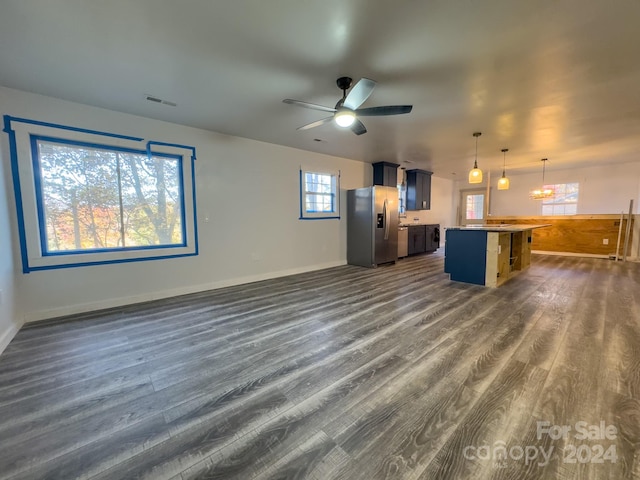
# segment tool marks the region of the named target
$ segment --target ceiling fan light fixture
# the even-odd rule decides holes
[[[342,97],[333,108],[293,99],[284,99],[283,103],[325,112],[330,112],[332,115],[297,128],[297,130],[306,130],[330,123],[333,121],[342,128],[350,128],[355,135],[362,135],[368,131],[359,117],[384,116],[407,114],[412,111],[412,105],[391,105],[375,107],[359,108],[369,98],[377,82],[363,77],[351,89],[352,78],[348,77],[341,77],[336,80],[337,85],[343,92]],[[351,88],[350,93],[346,91]]]
[[[503,169],[502,176],[498,181],[498,187],[497,185],[498,190],[508,190],[510,185],[509,179],[507,178],[505,173],[506,167],[506,152],[508,152],[508,148],[507,150],[506,148],[501,150],[503,153]]]
[[[341,127],[346,128],[350,127],[355,121],[356,117],[353,111],[346,109],[342,109],[335,114],[334,119],[337,125]]]
[[[482,183],[483,179],[483,171],[478,168],[477,161],[477,148],[478,138],[481,134],[481,132],[474,132],[473,135],[476,139],[476,148],[474,165],[473,169],[469,173],[468,182],[471,184],[475,184]]]

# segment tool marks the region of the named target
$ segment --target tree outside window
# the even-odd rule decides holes
[[[35,182],[40,184],[37,193],[42,240],[43,254],[112,249],[143,248],[153,246],[184,245],[180,158],[173,156],[148,156],[142,153],[38,139],[37,144],[39,173]]]

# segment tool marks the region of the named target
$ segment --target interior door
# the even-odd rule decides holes
[[[459,215],[459,224],[462,225],[484,224],[486,220],[487,214],[486,189],[482,188],[483,189],[463,190],[460,192]]]

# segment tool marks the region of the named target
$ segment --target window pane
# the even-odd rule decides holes
[[[332,193],[333,183],[331,175],[318,174],[312,173],[306,173],[305,177],[306,181],[305,189],[307,192]]]
[[[305,172],[304,177],[304,213],[308,214],[327,213],[337,213],[336,201],[337,179],[336,175],[309,172]]]
[[[38,146],[41,186],[41,206],[44,216],[47,252],[105,249],[158,245],[175,245],[183,243],[181,201],[180,166],[177,158],[154,157],[150,160],[146,155],[73,145],[61,144],[40,140]]]
[[[467,195],[466,216],[466,220],[477,219],[483,219],[484,203],[484,194],[479,194],[475,195]]]
[[[123,213],[125,242],[126,246],[170,245],[182,243],[181,209],[179,179],[179,166],[177,160],[157,157],[150,159],[145,155],[120,153],[121,167]]]
[[[306,210],[308,213],[325,212],[329,212],[330,213],[335,211],[334,206],[334,199],[333,195],[313,194],[307,194],[306,199]]]
[[[577,207],[579,188],[579,183],[575,182],[574,183],[558,184],[545,186],[553,189],[555,194],[551,197],[542,200],[542,215],[575,215],[577,212]]]
[[[577,214],[577,204],[567,204],[569,205],[565,205],[565,215],[573,215]]]
[[[46,235],[46,247],[49,252],[122,247],[118,192],[116,156],[114,152],[38,141],[42,203]]]

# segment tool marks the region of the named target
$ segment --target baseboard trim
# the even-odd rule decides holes
[[[80,304],[32,312],[28,312],[24,314],[25,323],[33,322],[76,314],[106,309],[189,294],[244,284],[276,278],[346,265],[346,261],[336,261],[304,267],[283,270],[279,271],[224,280],[205,284],[195,285],[167,290],[105,300],[103,301]]]
[[[20,326],[13,324],[11,324],[7,330],[0,336],[0,355],[4,351],[11,341],[13,339],[20,329]]]
[[[532,253],[536,254],[551,255],[563,256],[576,257],[596,258],[607,259],[611,258],[608,255],[594,254],[564,252],[542,251],[536,250],[532,250]],[[628,257],[627,260],[633,261],[634,259]]]

